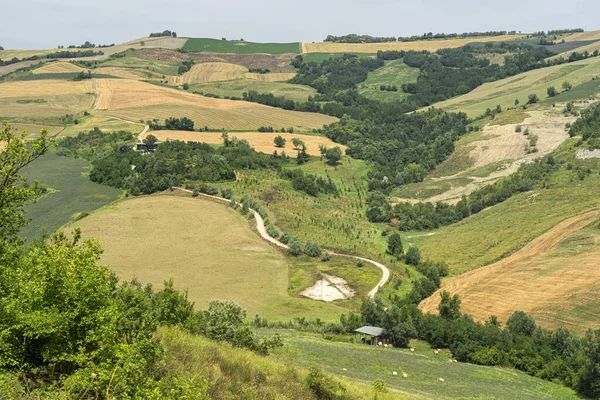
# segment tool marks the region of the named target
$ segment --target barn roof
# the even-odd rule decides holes
[[[365,326],[355,330],[355,332],[365,334],[371,336],[377,337],[381,336],[384,332],[383,328],[369,326]]]

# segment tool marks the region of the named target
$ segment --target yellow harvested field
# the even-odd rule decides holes
[[[236,64],[216,62],[209,63],[203,63],[194,65],[191,70],[185,73],[180,79],[181,83],[195,84],[196,83],[206,83],[210,82],[234,80],[243,78],[243,73],[248,72],[247,68]]]
[[[270,73],[266,74],[252,73],[247,73],[245,76],[246,78],[260,81],[269,82],[287,81],[295,77],[297,73]]]
[[[553,86],[560,90],[562,84],[566,79],[574,86],[589,81],[594,77],[600,75],[600,58],[596,57],[571,63],[533,70],[497,81],[483,84],[467,94],[434,104],[435,107],[451,111],[462,111],[473,117],[483,114],[487,108],[494,109],[497,105],[501,105],[503,109],[514,106],[515,99],[519,100],[522,105],[527,102],[529,94],[536,94],[542,100],[547,98],[547,88]]]
[[[600,30],[595,30],[597,31],[592,31],[577,33],[573,33],[575,34],[565,36],[564,39],[567,42],[578,41],[599,40],[600,40]]]
[[[473,42],[484,42],[519,39],[526,35],[503,35],[505,36],[480,37],[440,40],[428,40],[409,42],[364,43],[359,44],[337,43],[302,43],[302,53],[344,53],[348,52],[367,53],[375,53],[379,50],[412,50],[419,51],[424,50],[431,51],[435,51],[441,48],[457,48]]]
[[[60,134],[61,137],[66,136],[72,136],[76,135],[80,132],[88,132],[96,127],[105,132],[122,131],[128,131],[136,135],[136,136],[143,131],[145,125],[138,122],[133,122],[120,119],[114,117],[100,116],[92,116],[80,120],[78,125],[68,125]]]
[[[228,134],[230,138],[235,137],[241,140],[247,140],[254,149],[260,152],[271,154],[275,151],[279,152],[284,151],[290,156],[296,156],[296,153],[291,142],[292,138],[297,138],[304,141],[309,155],[319,155],[319,145],[323,145],[327,147],[333,147],[338,146],[345,152],[346,146],[334,143],[326,137],[288,133],[244,132],[232,132]],[[157,137],[160,141],[173,140],[177,140],[197,142],[202,142],[210,144],[222,144],[223,140],[220,132],[200,132],[178,131],[152,131],[147,133],[144,137],[151,134]],[[284,148],[276,148],[273,143],[274,138],[279,135],[283,136],[286,140],[286,144]]]
[[[43,66],[32,71],[33,74],[62,73],[66,73],[79,72],[84,70],[84,69],[69,62],[50,62],[43,65]]]
[[[436,313],[441,291],[448,291],[453,294],[458,294],[462,302],[461,311],[472,315],[477,320],[484,321],[491,315],[496,315],[503,324],[514,311],[522,310],[534,316],[540,325],[549,328],[561,326],[583,330],[597,326],[600,321],[600,313],[596,312],[600,300],[600,234],[593,228],[581,235],[577,234],[591,224],[597,225],[600,214],[600,210],[595,209],[565,220],[511,256],[499,262],[453,277],[444,279],[439,290],[421,303],[419,307],[425,312]]]
[[[15,58],[21,59],[30,57],[35,56],[41,56],[58,51],[63,49],[43,49],[41,50],[0,50],[0,59],[5,60]]]
[[[85,81],[49,80],[45,80],[41,84],[40,81],[8,81],[0,84],[0,98],[21,98],[35,96],[41,97],[46,96],[69,94],[84,94],[93,92],[92,84],[89,80]]]

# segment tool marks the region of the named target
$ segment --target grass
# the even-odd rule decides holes
[[[374,57],[376,56],[376,53],[342,53],[334,52],[332,53],[311,53],[303,54],[303,58],[304,62],[319,62],[327,60],[331,58],[341,57],[345,54],[352,54],[357,56],[361,58]]]
[[[144,124],[126,121],[111,117],[101,116],[92,116],[88,117],[85,117],[78,120],[79,123],[75,125],[68,125],[60,134],[60,136],[75,136],[80,132],[86,132],[91,130],[96,127],[97,127],[103,131],[108,131],[108,132],[124,130],[129,131],[136,135],[142,132],[144,128]]]
[[[574,87],[569,91],[563,92],[557,96],[552,98],[548,98],[545,102],[550,104],[555,103],[560,103],[579,100],[591,99],[597,97],[600,92],[600,79],[597,79],[586,82]]]
[[[487,108],[494,109],[498,104],[504,109],[514,106],[515,99],[519,100],[522,105],[527,102],[529,94],[536,94],[542,102],[548,99],[547,88],[553,86],[559,91],[563,82],[567,80],[575,87],[581,84],[591,81],[593,77],[600,75],[600,57],[596,57],[585,60],[534,70],[493,82],[483,84],[469,93],[435,104],[435,108],[441,108],[451,111],[462,111],[473,117],[483,114]],[[557,97],[547,100],[551,102],[558,101]]]
[[[418,245],[425,256],[437,260],[446,260],[452,274],[459,274],[497,261],[513,253],[538,236],[567,218],[600,205],[598,197],[594,195],[600,188],[600,180],[597,171],[583,181],[578,180],[575,170],[569,171],[564,169],[553,176],[549,189],[538,189],[516,195],[506,201],[472,216],[455,224],[427,233],[412,232],[408,235],[410,243]],[[567,140],[555,154],[570,154],[574,163],[575,140]],[[597,161],[590,160],[577,162],[582,165],[592,165]]]
[[[324,340],[322,336],[314,334],[282,330],[260,330],[262,335],[281,334],[284,340],[284,347],[275,353],[275,357],[283,362],[306,368],[310,366],[317,366],[330,373],[360,382],[371,382],[376,379],[384,379],[390,388],[403,394],[433,399],[446,398],[509,399],[559,399],[578,398],[572,390],[558,384],[531,377],[522,372],[496,367],[489,367],[463,363],[448,363],[448,356],[443,352],[436,357],[428,345],[417,342],[412,344],[417,349],[414,353],[406,349],[387,349],[358,344],[347,343]],[[436,382],[438,377],[445,379],[443,383]],[[408,373],[406,380],[401,377],[402,373]],[[392,371],[397,371],[399,376],[392,376]]]
[[[204,83],[191,85],[190,91],[214,94],[223,97],[242,97],[242,93],[254,90],[260,93],[270,93],[276,96],[282,96],[288,99],[299,102],[303,102],[307,101],[309,96],[314,96],[318,93],[315,89],[308,86],[292,84],[284,82],[271,82],[259,81],[251,79],[238,79],[238,80]]]
[[[273,54],[300,53],[300,43],[257,43],[242,41],[223,40],[207,38],[189,38],[183,47],[183,51],[198,52],[233,53],[240,54],[256,54],[260,53]]]
[[[406,98],[408,94],[403,92],[401,88],[403,83],[415,83],[419,74],[419,69],[408,66],[401,60],[387,61],[385,66],[369,73],[367,80],[359,85],[359,92],[366,97],[374,100],[385,101],[399,101]],[[398,92],[384,91],[380,90],[380,85],[394,85],[398,87]]]
[[[32,240],[44,233],[52,233],[71,221],[75,214],[84,212],[90,213],[118,199],[122,194],[120,190],[94,183],[88,179],[89,164],[85,161],[62,157],[48,153],[23,169],[23,174],[30,180],[37,180],[43,185],[50,188],[50,193],[46,195],[37,202],[28,206],[27,217],[33,221],[21,231],[20,235]]]
[[[452,188],[458,186],[463,186],[468,184],[473,181],[468,178],[463,177],[459,178],[451,179],[440,181],[426,181],[404,185],[393,191],[393,197],[416,199],[423,200],[446,192]]]
[[[93,237],[101,241],[104,251],[101,262],[109,265],[123,281],[135,278],[142,282],[161,286],[163,281],[173,278],[176,288],[187,291],[188,297],[198,308],[205,309],[211,299],[234,300],[248,310],[249,316],[253,316],[257,313],[266,318],[287,320],[295,317],[305,316],[316,317],[326,320],[335,320],[351,306],[354,310],[358,302],[327,303],[296,297],[297,293],[288,294],[289,268],[295,272],[303,270],[309,273],[316,269],[331,269],[341,277],[355,283],[360,295],[371,282],[379,279],[379,271],[374,268],[365,268],[365,277],[357,276],[353,270],[347,273],[346,269],[355,269],[341,260],[333,260],[331,265],[312,259],[319,266],[311,267],[311,261],[288,260],[286,254],[264,241],[251,228],[253,222],[248,222],[237,212],[223,204],[205,199],[167,195],[163,194],[126,200],[100,210],[74,224],[82,229],[84,237]],[[307,279],[306,286],[311,284]]]
[[[152,59],[140,56],[134,51],[129,51],[125,57],[115,58],[111,58],[99,64],[97,68],[106,67],[115,67],[132,68],[146,70],[166,75],[178,75],[178,70],[180,63]]]

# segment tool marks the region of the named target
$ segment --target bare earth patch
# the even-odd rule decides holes
[[[347,286],[347,282],[343,279],[338,277],[323,274],[322,279],[318,280],[314,285],[304,290],[301,295],[309,298],[315,300],[329,302],[346,299],[353,297],[356,292]]]

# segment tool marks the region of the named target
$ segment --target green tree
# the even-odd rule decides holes
[[[407,264],[415,266],[419,265],[421,261],[421,256],[419,248],[416,246],[410,246],[406,252],[405,261]]]
[[[151,134],[145,137],[143,141],[143,143],[148,147],[146,148],[150,151],[153,151],[155,147],[158,140],[154,135]]]
[[[565,91],[569,91],[573,88],[572,87],[571,83],[567,80],[565,80],[562,84],[562,89]]]
[[[296,138],[292,138],[291,141],[293,145],[296,150],[301,150],[304,145],[304,142],[300,139]]]
[[[294,256],[300,256],[302,253],[302,245],[299,238],[296,236],[294,236],[290,238],[289,243],[289,252]]]
[[[538,102],[539,100],[537,94],[530,94],[528,97],[528,104],[534,104]]]
[[[397,232],[393,232],[388,238],[388,253],[396,257],[400,257],[404,254],[403,245],[400,234]]]
[[[554,97],[558,95],[558,92],[554,86],[552,86],[547,88],[547,93],[548,97]]]
[[[310,240],[308,240],[305,245],[304,252],[304,253],[310,257],[320,257],[322,252],[321,248],[320,247],[317,243]]]
[[[327,161],[327,164],[332,166],[336,166],[342,158],[342,152],[340,148],[336,146],[336,147],[331,148],[326,150],[324,155]]]
[[[520,103],[518,99],[515,99],[514,104],[516,106],[520,105],[518,104]]]
[[[516,310],[507,321],[506,326],[512,333],[525,335],[528,336],[532,335],[536,328],[536,324],[534,319],[522,310]]]
[[[461,314],[460,307],[461,301],[457,293],[452,297],[448,291],[443,291],[440,293],[441,299],[438,309],[440,316],[445,319],[450,320],[454,320],[459,318]]]
[[[274,144],[277,148],[281,148],[285,147],[286,141],[287,140],[280,135],[279,135],[274,138]]]

